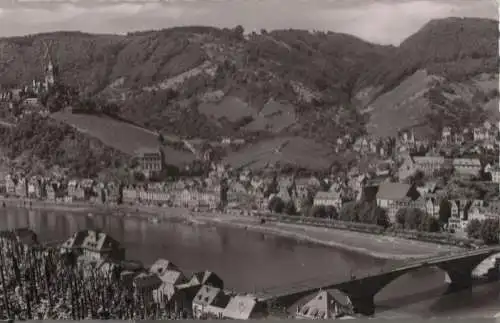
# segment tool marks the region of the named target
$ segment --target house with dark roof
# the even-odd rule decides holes
[[[149,272],[155,274],[160,279],[161,283],[153,292],[153,300],[163,308],[167,308],[172,311],[178,312],[182,310],[187,310],[191,311],[191,303],[189,300],[189,293],[183,293],[184,289],[176,287],[187,282],[186,278],[179,268],[170,261],[163,259],[159,259],[150,267]]]
[[[87,235],[87,230],[82,230],[84,231],[80,231],[76,232],[65,241],[61,244],[60,249],[61,253],[65,253],[73,251],[79,253],[80,255],[81,251],[79,248],[80,248],[84,240]]]
[[[414,185],[399,183],[386,182],[380,184],[376,197],[377,205],[382,208],[386,210],[388,215],[391,222],[395,222],[395,216],[399,205],[403,202],[407,202],[416,201],[420,197],[420,193],[419,193]]]
[[[124,249],[119,242],[107,234],[103,232],[94,230],[87,230],[87,235],[83,241],[81,247],[84,255],[92,259],[111,259],[120,261],[125,259]]]
[[[96,230],[83,230],[73,234],[72,236],[61,245],[61,252],[65,252],[72,251],[75,255],[80,257],[89,261],[108,260],[117,261],[121,261],[125,259],[125,249],[121,247],[120,243],[110,236],[103,232]]]
[[[154,291],[160,287],[162,283],[161,279],[155,274],[147,272],[144,272],[139,274],[134,277],[132,282],[134,290],[135,295],[140,296],[146,302],[151,302],[155,301],[154,295]]]
[[[224,311],[230,300],[230,296],[225,293],[222,289],[206,285],[203,285],[195,296],[192,303],[192,310],[194,319],[207,318],[222,318]]]
[[[341,317],[349,316],[353,314],[353,308],[348,298],[340,292],[336,290],[330,291],[321,291],[316,295],[302,307],[298,307],[295,316],[298,319],[333,319]]]
[[[170,261],[167,260],[162,258],[159,258],[152,264],[149,270],[150,272],[155,273],[160,276],[162,273],[171,270],[180,271],[178,267]]]
[[[222,279],[216,274],[210,271],[206,271],[202,272],[198,272],[194,273],[188,283],[192,285],[207,285],[223,289],[224,287],[224,283]]]
[[[238,319],[240,320],[257,319],[265,318],[267,315],[266,305],[262,302],[258,301],[254,296],[250,295],[235,295],[230,298],[229,302],[225,308],[222,315],[226,319]]]
[[[30,247],[38,245],[38,238],[35,232],[28,228],[18,228],[10,230],[0,231],[0,239],[2,243],[17,243],[22,245],[26,247]]]

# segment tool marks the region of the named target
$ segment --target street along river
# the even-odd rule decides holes
[[[125,218],[96,213],[91,218],[85,213],[5,208],[0,210],[0,229],[4,230],[17,227],[29,227],[37,233],[42,242],[64,240],[76,231],[86,229],[100,229],[121,242],[126,249],[127,259],[142,261],[147,266],[159,258],[168,259],[180,267],[187,274],[197,271],[207,270],[214,271],[223,279],[227,288],[241,292],[252,292],[271,287],[292,284],[306,280],[322,277],[332,277],[332,281],[347,278],[353,273],[360,272],[386,265],[390,262],[343,250],[298,242],[291,239],[264,234],[238,228],[186,224],[178,221],[162,222],[154,224],[137,218]],[[492,316],[500,311],[500,282],[475,286],[472,291],[444,295],[447,286],[444,282],[444,273],[437,269],[429,268],[400,277],[385,288],[376,296],[376,317],[397,317],[476,316]]]

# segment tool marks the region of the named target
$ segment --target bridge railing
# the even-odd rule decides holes
[[[413,259],[402,263],[397,263],[375,269],[361,270],[352,270],[350,273],[350,277],[339,277],[338,273],[336,274],[315,277],[309,278],[294,282],[285,286],[281,285],[277,285],[266,288],[258,292],[257,295],[264,296],[264,295],[271,296],[286,294],[290,294],[309,289],[316,289],[329,285],[333,285],[351,280],[364,278],[390,272],[395,270],[399,270],[407,267],[418,266],[427,262],[431,263],[434,261],[445,260],[449,258],[460,257],[458,256],[466,257],[470,255],[477,255],[485,252],[500,253],[500,246],[494,246],[496,247],[491,247],[467,251],[443,252],[433,257]]]

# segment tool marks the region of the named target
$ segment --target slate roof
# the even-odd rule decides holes
[[[230,297],[224,293],[222,289],[206,285],[203,285],[198,292],[194,298],[193,303],[204,306],[215,306],[221,308],[225,308],[229,301]]]
[[[411,185],[402,183],[389,183],[385,182],[380,184],[377,194],[377,199],[394,200],[398,200],[402,199],[407,196],[411,188]]]

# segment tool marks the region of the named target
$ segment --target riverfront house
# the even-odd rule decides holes
[[[353,312],[351,304],[348,298],[339,291],[334,290],[332,291],[320,291],[316,296],[301,307],[297,308],[295,318],[300,319],[329,319],[336,318],[348,315],[352,315]]]
[[[75,253],[75,255],[84,257],[88,260],[110,260],[121,261],[125,259],[125,254],[124,250],[117,241],[108,235],[102,232],[94,230],[84,230],[75,233],[61,245],[61,252],[66,252],[70,251]]]
[[[12,230],[0,231],[0,243],[4,244],[13,243],[11,242],[19,243],[24,246],[29,247],[33,246],[38,244],[38,239],[37,234],[28,228],[17,228]]]
[[[386,182],[380,184],[376,197],[377,205],[382,208],[387,210],[387,213],[390,221],[393,223],[395,222],[395,216],[398,209],[399,204],[400,204],[407,199],[411,201],[417,200],[420,195],[415,186],[407,184],[401,183],[396,183]]]
[[[260,302],[254,297],[250,295],[237,295],[232,297],[223,312],[222,316],[226,319],[241,319],[239,320],[258,319],[265,318],[267,314],[266,307],[264,303]]]
[[[224,311],[230,300],[230,296],[225,293],[222,289],[206,285],[203,285],[200,289],[194,298],[192,303],[193,309],[193,317],[196,319],[207,317],[218,318],[222,318]]]

